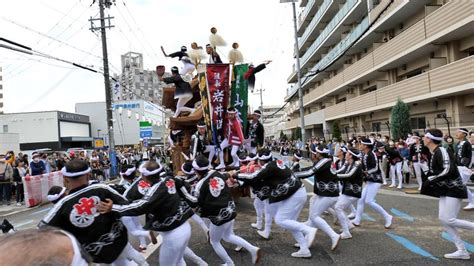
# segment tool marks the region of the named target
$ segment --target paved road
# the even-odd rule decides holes
[[[437,199],[410,194],[395,190],[382,189],[377,198],[378,202],[395,217],[392,230],[384,230],[382,218],[370,208],[366,208],[366,214],[361,227],[354,229],[353,233],[353,239],[343,241],[335,252],[330,251],[330,239],[322,232],[318,232],[315,243],[311,249],[313,255],[312,259],[299,259],[291,258],[290,254],[297,250],[292,247],[294,241],[290,234],[274,225],[271,239],[267,241],[260,238],[250,226],[255,217],[251,201],[247,198],[241,199],[238,203],[238,214],[235,227],[235,232],[257,246],[261,247],[264,253],[261,265],[313,265],[318,264],[327,265],[331,264],[344,265],[381,264],[396,265],[474,265],[474,257],[469,261],[454,261],[442,259],[443,254],[454,251],[455,247],[446,237],[437,219],[438,203]],[[205,235],[198,226],[192,223],[193,231],[190,247],[211,265],[217,265],[221,262],[211,247],[205,240]],[[46,206],[7,216],[19,230],[34,228],[41,218],[45,215],[52,205]],[[250,257],[245,251],[238,253],[232,250],[234,246],[223,244],[237,265],[250,265]],[[461,235],[471,252],[474,253],[474,232],[461,231]],[[461,211],[459,218],[474,221],[474,212]],[[154,251],[147,259],[153,265],[157,265],[158,259],[158,251]],[[306,220],[308,211],[306,206],[299,219]],[[332,217],[326,217],[327,221],[332,221]],[[334,226],[335,230],[339,230],[339,226]]]

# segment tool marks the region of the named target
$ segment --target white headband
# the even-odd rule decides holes
[[[228,114],[235,114],[237,112],[235,111],[227,111]]]
[[[353,152],[349,149],[348,148],[348,152],[354,156],[358,158],[362,157],[361,156],[360,154],[357,154]]]
[[[186,164],[182,164],[181,169],[181,170],[184,174],[191,175],[195,173],[193,168],[192,170],[191,168],[191,171],[187,171],[184,169],[184,165]]]
[[[429,132],[425,134],[425,137],[427,137],[433,140],[442,141],[443,141],[443,137],[438,137],[434,136]]]
[[[255,115],[261,116],[261,114],[256,112],[253,112],[254,116]]]
[[[163,168],[161,164],[158,163],[159,166],[160,167],[152,171],[147,170],[145,166],[144,165],[146,164],[142,164],[139,168],[139,172],[144,176],[149,176],[154,175],[162,171]]]
[[[268,160],[272,158],[272,154],[270,153],[269,155],[265,155],[259,156],[258,157],[259,160]]]
[[[295,153],[294,156],[296,158],[300,160],[304,157],[301,156],[297,156],[299,155]]]
[[[374,142],[370,139],[368,140],[371,142],[367,142],[361,141],[361,144],[368,145],[374,145]]]
[[[241,162],[245,162],[249,161],[249,157],[248,156],[243,159],[239,158],[240,163]]]
[[[248,155],[247,160],[250,161],[254,161],[258,159],[258,155],[253,156],[255,157],[249,157]]]
[[[200,128],[205,128],[208,126],[204,125],[199,125],[198,123],[197,127]]]
[[[192,165],[195,170],[201,171],[208,170],[209,168],[209,166],[205,166],[201,167],[195,162],[197,161],[193,161]]]
[[[61,196],[65,193],[66,189],[64,186],[61,191],[57,194],[49,195],[47,195],[47,200],[51,202],[54,201],[58,200]]]
[[[62,175],[68,177],[75,177],[84,175],[90,172],[91,172],[91,168],[89,167],[85,170],[80,172],[76,172],[70,173],[72,172],[67,172],[66,167],[63,167],[61,170]]]
[[[325,148],[322,150],[320,150],[317,146],[315,149],[315,152],[311,150],[310,151],[314,154],[320,153],[321,154],[328,154],[329,152],[330,151],[326,148]]]
[[[136,171],[136,167],[131,167],[133,168],[128,168],[123,174],[121,171],[120,175],[123,176],[128,176],[134,172]]]
[[[470,133],[466,130],[460,129],[456,130],[467,135]]]

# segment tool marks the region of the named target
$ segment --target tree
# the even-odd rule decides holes
[[[297,139],[301,140],[301,131],[300,127],[296,127],[298,128],[293,129],[291,139],[294,140],[299,140]]]
[[[392,109],[391,114],[390,129],[393,140],[397,140],[401,138],[405,139],[411,131],[410,118],[410,113],[409,106],[405,103],[399,98],[398,99],[395,105]]]
[[[340,141],[341,139],[341,135],[340,124],[338,120],[335,120],[332,125],[332,133],[333,139],[337,139],[337,141]]]
[[[282,132],[284,131],[280,131],[280,140],[285,140],[286,141],[287,140],[287,136]]]

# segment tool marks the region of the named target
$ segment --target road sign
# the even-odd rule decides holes
[[[97,148],[103,148],[104,146],[104,142],[103,138],[94,138],[94,147]]]
[[[139,122],[140,126],[140,138],[148,138],[152,137],[152,124],[150,122],[146,121],[141,121]]]

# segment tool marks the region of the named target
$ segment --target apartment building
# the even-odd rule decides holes
[[[275,105],[268,105],[270,106],[265,106],[261,109],[263,118],[262,123],[265,129],[265,137],[273,137],[278,138],[280,135],[281,130],[285,134],[284,119],[284,111],[281,106]]]
[[[4,98],[3,81],[2,68],[0,65],[0,114],[3,114],[4,112]]]
[[[301,11],[298,18],[299,54],[301,65],[305,129],[306,136],[330,136],[333,122],[339,121],[344,136],[368,134],[374,132],[388,135],[390,112],[398,98],[409,104],[411,115],[411,126],[413,130],[422,130],[428,127],[448,128],[463,127],[474,128],[474,0],[310,0],[300,2]],[[289,119],[285,126],[287,130],[296,130],[300,123],[297,85],[288,90],[285,100],[290,103],[286,114]],[[288,80],[289,84],[298,82],[294,66]]]

